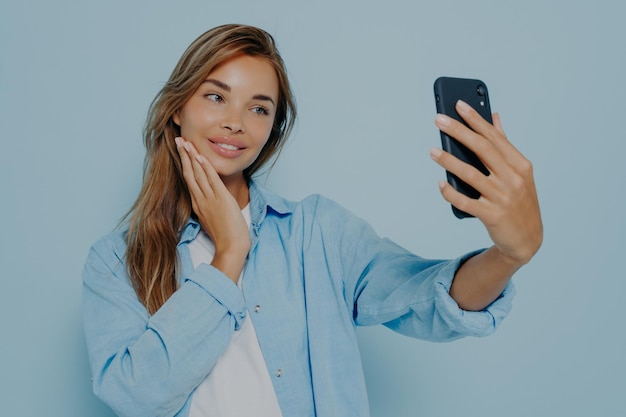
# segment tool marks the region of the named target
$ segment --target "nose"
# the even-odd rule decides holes
[[[223,119],[222,118],[221,127],[233,133],[240,133],[244,131],[244,126],[241,114],[241,112],[236,109],[231,109],[226,112]]]

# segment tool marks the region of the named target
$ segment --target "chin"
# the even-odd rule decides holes
[[[231,180],[242,179],[244,178],[243,171],[220,170],[219,170],[216,170],[216,171],[222,180],[225,181]]]

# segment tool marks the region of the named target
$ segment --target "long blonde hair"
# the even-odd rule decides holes
[[[179,267],[177,247],[182,231],[192,212],[190,196],[182,175],[182,167],[174,140],[180,134],[180,130],[173,120],[173,116],[186,102],[216,66],[237,55],[245,54],[266,59],[275,69],[279,84],[279,95],[273,127],[267,142],[257,158],[243,173],[247,181],[265,164],[278,155],[293,126],[296,115],[296,107],[284,64],[271,35],[261,29],[249,26],[229,24],[214,28],[201,35],[189,46],[180,59],[167,82],[151,103],[144,131],[146,153],[142,188],[137,199],[126,216],[128,223],[126,261],[129,276],[138,298],[150,314],[154,314],[177,289]]]

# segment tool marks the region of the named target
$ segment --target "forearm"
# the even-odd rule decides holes
[[[460,267],[456,273],[450,289],[450,295],[462,309],[472,311],[480,311],[486,307],[498,298],[514,274],[522,265],[504,256],[494,245],[493,246],[483,252],[470,258]]]

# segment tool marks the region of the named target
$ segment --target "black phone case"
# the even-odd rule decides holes
[[[481,80],[449,77],[439,77],[434,84],[434,91],[437,113],[442,113],[468,126],[455,110],[455,104],[460,99],[467,103],[477,111],[488,123],[493,123],[487,87]],[[442,148],[463,161],[472,165],[488,176],[489,171],[476,155],[465,146],[453,138],[440,131]],[[448,182],[458,191],[476,200],[480,197],[480,193],[453,174],[446,171]],[[452,206],[452,210],[457,218],[474,217],[469,214]]]

